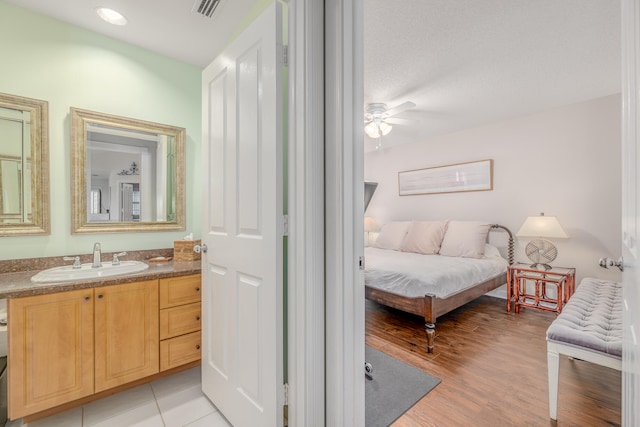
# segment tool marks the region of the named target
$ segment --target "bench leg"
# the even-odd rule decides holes
[[[548,348],[547,356],[548,370],[549,407],[549,414],[551,419],[557,420],[558,385],[559,367],[559,353],[552,351]]]

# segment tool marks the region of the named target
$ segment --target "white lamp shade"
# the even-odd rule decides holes
[[[375,219],[371,217],[365,217],[364,223],[364,227],[366,232],[376,232],[380,230],[380,226],[379,225]]]
[[[528,237],[561,238],[567,238],[569,237],[563,229],[555,216],[545,216],[542,214],[539,216],[531,216],[527,218],[517,233],[517,236]]]

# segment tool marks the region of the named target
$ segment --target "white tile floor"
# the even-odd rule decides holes
[[[8,422],[4,427],[86,427],[90,426],[101,427],[227,427],[231,426],[201,391],[200,367],[198,367],[151,382],[58,414],[29,423],[18,420]]]

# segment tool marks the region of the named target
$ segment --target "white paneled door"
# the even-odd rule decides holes
[[[640,97],[638,93],[640,86],[640,0],[622,0],[623,78],[623,123],[622,162],[622,252],[624,261],[623,282],[623,361],[622,420],[624,426],[640,426],[640,408],[638,404],[640,400],[640,330],[640,265],[638,261],[638,246],[640,239],[640,173],[638,167],[640,160]]]
[[[203,243],[208,248],[203,257],[203,316],[202,381],[203,391],[234,426],[283,426],[284,387],[283,382],[283,148],[282,140],[283,96],[282,74],[283,62],[281,5],[274,3],[257,19],[203,71],[203,171],[205,178],[203,185]]]

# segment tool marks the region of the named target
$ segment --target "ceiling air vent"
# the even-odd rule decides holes
[[[194,4],[192,8],[192,11],[200,15],[205,16],[211,18],[215,10],[220,2],[220,0],[195,0]]]

